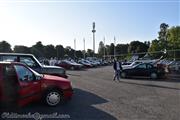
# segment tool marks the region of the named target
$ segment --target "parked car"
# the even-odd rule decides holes
[[[69,77],[66,74],[66,72],[64,68],[56,66],[50,66],[42,65],[32,54],[28,54],[14,53],[0,53],[0,61],[8,61],[12,62],[12,61],[16,62],[20,62],[24,63],[31,68],[37,72],[41,74],[46,74],[53,75],[66,78]]]
[[[108,62],[106,60],[102,60],[104,61],[101,61],[101,64],[104,66],[108,65]]]
[[[92,60],[85,60],[88,62],[92,65],[94,66],[92,67],[97,67],[99,65],[96,61]]]
[[[76,63],[76,62],[65,60],[62,61],[57,65],[66,69],[74,70],[77,69],[82,69],[83,67],[83,65],[81,64]]]
[[[95,63],[88,60],[84,60],[85,63],[91,64],[92,67],[97,67],[97,63],[96,65]]]
[[[87,68],[92,68],[94,66],[84,60],[79,60],[79,63],[83,65]]]
[[[164,69],[158,69],[158,68],[153,66],[152,64],[148,63],[141,63],[137,65],[136,65],[131,68],[123,69],[121,72],[121,77],[125,78],[127,77],[134,76],[138,76],[149,77],[153,79],[156,79],[164,76],[165,72],[164,73]]]
[[[36,72],[24,64],[23,63],[15,62],[0,62],[0,102],[5,104],[15,102],[13,103],[14,105],[16,101],[19,106],[23,106],[34,101],[40,100],[44,101],[47,105],[51,106],[55,106],[64,101],[65,100],[67,100],[72,97],[73,92],[71,84],[71,82],[67,79],[60,77],[48,75],[43,75]]]
[[[170,71],[171,72],[180,73],[180,61],[172,61],[169,65],[168,63],[168,68]]]

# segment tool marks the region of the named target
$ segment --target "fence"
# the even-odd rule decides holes
[[[136,57],[134,56],[138,56],[138,58],[146,59],[151,58],[155,58],[153,59],[160,58],[162,55],[164,59],[173,60],[180,60],[180,49],[175,49],[173,50],[166,50],[162,51],[148,52],[133,53],[123,54],[107,55],[105,55],[105,58],[111,58],[111,59],[115,57],[117,58],[130,60],[133,56]]]

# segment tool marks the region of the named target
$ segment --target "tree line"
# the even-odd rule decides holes
[[[124,58],[128,59],[130,57],[134,54],[137,54],[142,57],[143,56],[148,52],[150,56],[154,58],[158,58],[164,54],[167,50],[166,57],[170,59],[175,58],[180,59],[180,26],[174,26],[170,28],[168,24],[164,23],[160,24],[160,29],[158,33],[158,38],[154,39],[151,43],[150,41],[141,42],[137,40],[132,41],[128,44],[120,44],[118,43],[115,47],[114,43],[109,44],[111,45],[105,45],[101,40],[99,44],[98,52],[99,53],[95,54],[92,49],[87,49],[87,51],[81,50],[75,50],[69,46],[65,47],[62,46],[64,45],[57,45],[55,46],[51,44],[49,45],[43,45],[41,41],[38,41],[36,44],[29,47],[22,45],[15,45],[13,49],[11,49],[11,45],[7,42],[4,40],[0,42],[0,52],[8,52],[23,53],[27,53],[34,54],[36,57],[41,58],[46,58],[50,59],[51,57],[55,57],[59,59],[62,59],[68,57],[72,58],[76,58],[91,57],[94,55],[97,57],[101,57],[102,58],[105,54],[106,56],[110,55],[113,56],[114,54],[119,56],[120,58],[124,59]],[[115,54],[114,51],[114,47],[115,49]],[[143,54],[139,54],[137,53],[141,53]]]
[[[141,57],[147,54],[151,57],[154,58],[160,58],[161,56],[165,56],[165,58],[169,59],[173,59],[180,60],[180,26],[173,26],[169,28],[169,25],[165,23],[163,23],[160,25],[160,29],[158,33],[158,38],[155,39],[150,42],[150,41],[141,42],[137,40],[133,41],[128,44],[118,44],[115,46],[114,47],[114,43],[112,43],[109,45],[103,45],[105,44],[101,41],[99,44],[99,47],[98,52],[99,56],[109,55],[113,56],[114,54],[121,58],[126,59],[130,58],[132,55],[137,54]],[[114,53],[114,49],[115,47],[115,52]]]
[[[11,45],[7,42],[5,40],[0,42],[0,52],[4,52],[11,53],[9,52],[20,53],[24,53],[33,54],[38,58],[46,58],[48,59],[56,57],[56,58],[61,59],[68,57],[73,58],[83,58],[85,53],[86,56],[91,56],[93,55],[93,51],[90,49],[89,49],[86,51],[82,50],[84,51],[78,50],[76,51],[69,46],[68,46],[64,48],[63,45],[57,45],[55,46],[51,44],[49,45],[43,45],[41,41],[39,41],[34,45],[33,45],[30,47],[29,47],[22,45],[15,45],[13,49],[11,49]]]

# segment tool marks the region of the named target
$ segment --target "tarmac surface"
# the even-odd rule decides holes
[[[72,82],[74,90],[74,94],[71,100],[64,104],[56,107],[49,107],[37,102],[24,107],[17,111],[17,114],[36,114],[36,119],[40,118],[45,118],[43,115],[59,114],[62,120],[179,120],[180,118],[180,80],[175,80],[171,79],[165,80],[164,79],[158,80],[153,80],[146,78],[140,78],[122,79],[119,81],[113,81],[113,76],[114,72],[111,65],[110,66],[102,67],[76,71],[67,71],[69,78]],[[54,120],[61,120],[60,118],[54,118]],[[47,120],[51,120],[49,117]]]

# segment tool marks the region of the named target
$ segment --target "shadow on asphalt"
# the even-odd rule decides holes
[[[171,87],[158,85],[148,84],[147,83],[143,84],[131,82],[123,81],[119,81],[122,83],[136,85],[144,86],[151,87],[155,87],[168,89],[179,90],[180,90],[179,88],[175,88]],[[139,79],[138,78],[138,80],[139,80]]]
[[[19,108],[18,112],[17,110],[14,112],[22,114],[35,113],[37,112],[41,114],[48,114],[57,113],[62,115],[65,114],[70,116],[69,120],[103,120],[117,120],[117,119],[108,113],[94,107],[93,105],[101,104],[109,102],[107,100],[87,91],[75,88],[74,90],[74,94],[71,100],[66,102],[65,104],[59,105],[56,107],[49,107],[39,102],[33,103],[23,107],[24,108]],[[58,120],[60,119],[56,119],[54,120]],[[52,119],[47,119],[50,120]]]

